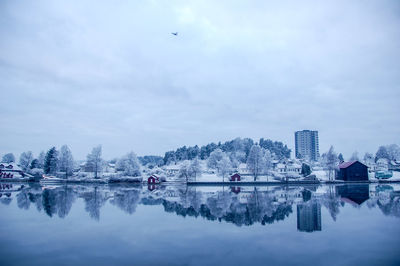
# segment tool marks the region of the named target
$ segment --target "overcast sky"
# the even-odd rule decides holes
[[[17,156],[24,151],[31,150],[36,154],[53,146],[69,145],[76,159],[83,159],[93,146],[102,144],[104,158],[113,158],[133,150],[139,155],[151,154],[162,155],[166,151],[183,146],[230,140],[236,137],[266,138],[282,141],[294,150],[294,131],[308,129],[319,130],[321,154],[332,146],[347,157],[357,149],[361,155],[366,151],[375,152],[380,144],[400,143],[400,1],[210,1],[29,1],[1,0],[0,5],[0,138],[0,154],[13,151]],[[170,32],[179,32],[177,37]]]

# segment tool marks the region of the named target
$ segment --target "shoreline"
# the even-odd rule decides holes
[[[98,179],[78,180],[59,180],[43,182],[39,181],[35,181],[27,179],[0,179],[0,182],[7,183],[28,183],[51,184],[129,184],[136,185],[140,184],[145,185],[165,185],[180,184],[190,186],[254,186],[277,185],[329,185],[352,184],[373,184],[380,183],[385,184],[396,183],[400,183],[400,180],[379,180],[357,181],[343,181],[339,180],[331,181],[254,181],[237,182],[206,181],[202,182],[197,181],[193,182],[185,182],[169,181],[153,184],[148,184],[147,182],[120,180],[122,181]]]

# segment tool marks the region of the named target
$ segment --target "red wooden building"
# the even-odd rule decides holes
[[[240,181],[241,180],[241,176],[238,174],[236,173],[230,177],[230,181],[237,182],[235,181]]]
[[[155,175],[151,175],[148,179],[148,184],[156,184],[160,183],[160,178]]]

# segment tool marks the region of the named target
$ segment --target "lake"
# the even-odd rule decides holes
[[[60,185],[42,186],[38,184],[0,183],[0,265],[400,265],[400,184],[360,184],[327,186],[243,186],[239,187],[167,185]]]

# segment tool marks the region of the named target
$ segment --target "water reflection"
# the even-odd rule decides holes
[[[114,185],[67,185],[43,187],[37,184],[22,185],[16,184],[0,184],[0,204],[8,205],[15,199],[19,209],[26,210],[34,208],[50,217],[57,216],[61,218],[67,217],[77,199],[83,200],[85,210],[90,218],[99,221],[101,217],[101,209],[108,203],[131,215],[135,213],[138,205],[161,205],[165,212],[172,213],[180,216],[201,217],[208,220],[231,223],[240,226],[249,226],[255,224],[265,225],[281,221],[290,216],[295,210],[297,214],[297,230],[303,232],[313,232],[322,230],[322,208],[326,209],[335,222],[340,213],[340,209],[348,204],[356,208],[365,205],[369,208],[379,208],[384,215],[400,217],[400,191],[398,185],[379,185],[357,184],[334,186],[302,186],[224,187],[205,187],[165,186],[159,185],[151,187]]]

